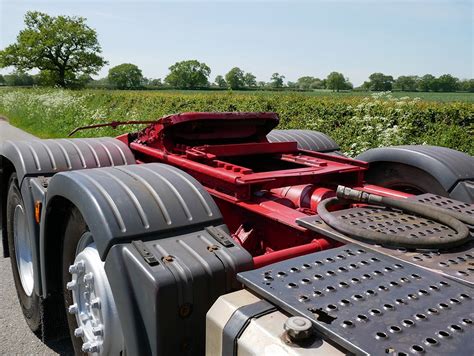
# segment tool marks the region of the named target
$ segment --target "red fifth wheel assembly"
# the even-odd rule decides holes
[[[76,352],[105,355],[116,353],[166,355],[287,353],[292,354],[472,354],[473,284],[472,219],[474,207],[456,190],[458,200],[428,192],[418,196],[401,184],[399,190],[366,183],[366,173],[376,177],[368,163],[342,156],[336,143],[321,133],[294,130],[289,132],[273,131],[279,120],[275,113],[185,113],[164,117],[138,132],[123,135],[112,141],[126,159],[118,164],[90,164],[37,171],[62,157],[41,147],[2,153],[2,191],[12,175],[17,173],[21,198],[42,211],[39,221],[34,219],[34,209],[24,209],[31,230],[26,235],[35,249],[33,261],[35,297],[46,312],[66,318]],[[463,177],[463,189],[469,189],[470,170],[450,165],[454,177]],[[457,162],[473,162],[474,158],[451,150]],[[89,152],[93,162],[100,162],[80,142],[72,139],[83,156]],[[54,338],[54,328],[42,327]],[[16,232],[14,226],[8,232],[8,238]],[[11,143],[24,148],[30,143]],[[22,161],[34,164],[23,168]],[[437,160],[434,152],[429,160]]]

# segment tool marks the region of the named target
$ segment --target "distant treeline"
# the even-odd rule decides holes
[[[111,68],[107,77],[96,79],[86,76],[79,77],[69,86],[75,88],[126,89],[130,90],[185,89],[201,89],[220,90],[224,89],[245,90],[284,90],[307,91],[326,89],[336,91],[345,90],[427,92],[474,92],[474,79],[467,79],[461,80],[449,74],[445,74],[438,77],[428,74],[421,76],[401,76],[397,78],[381,73],[373,73],[360,87],[354,88],[349,79],[341,73],[333,72],[323,79],[310,76],[302,76],[295,82],[290,81],[284,82],[285,77],[275,72],[268,82],[262,81],[256,81],[256,77],[252,73],[246,72],[237,67],[232,68],[225,76],[217,75],[213,83],[208,80],[210,70],[208,66],[196,60],[179,62],[170,67],[170,74],[163,80],[143,77],[141,70],[134,64],[124,64]],[[44,72],[34,75],[19,71],[16,71],[6,75],[0,75],[0,86],[37,86],[48,87],[55,86],[55,82]]]
[[[163,80],[144,77],[140,68],[134,64],[126,63],[114,67],[109,70],[108,76],[100,79],[93,79],[87,75],[79,76],[69,83],[69,87],[78,88],[126,89],[130,90],[151,89],[216,89],[251,90],[292,90],[305,91],[326,89],[337,91],[354,89],[352,83],[341,73],[333,72],[323,79],[310,76],[302,76],[295,82],[289,81],[285,83],[285,76],[275,72],[268,82],[262,81],[257,81],[254,75],[237,67],[231,68],[225,76],[217,75],[213,83],[208,80],[211,70],[209,66],[196,60],[188,60],[175,63],[169,68],[170,72]],[[452,92],[460,91],[467,92],[474,92],[474,79],[461,80],[449,74],[445,74],[438,77],[428,74],[421,76],[399,76],[396,80],[393,76],[380,73],[373,73],[362,85],[354,90],[377,91],[389,91]],[[0,75],[0,85],[13,86],[56,86],[55,78],[46,71],[42,71],[34,76],[24,72],[17,71],[7,75]]]
[[[110,69],[106,78],[92,79],[108,61],[101,55],[102,50],[95,30],[87,25],[85,18],[76,16],[53,16],[37,11],[28,11],[25,15],[25,28],[20,31],[15,42],[0,50],[0,68],[13,67],[17,71],[0,77],[0,85],[13,86],[36,86],[74,88],[102,88],[136,90],[141,89],[214,89],[253,90],[313,90],[324,89],[337,91],[354,89],[352,83],[343,73],[332,72],[325,78],[306,76],[301,77],[295,82],[289,81],[285,82],[285,76],[279,73],[273,73],[268,82],[264,81],[257,81],[256,76],[237,67],[232,68],[224,75],[217,75],[213,81],[210,80],[211,69],[207,64],[194,59],[177,62],[169,67],[169,73],[163,80],[144,77],[140,68],[134,64],[124,63]],[[449,74],[445,74],[438,77],[428,74],[421,77],[415,76],[399,76],[396,80],[393,76],[380,73],[372,73],[358,90],[381,91],[421,91],[452,92],[457,91],[474,92],[474,79],[461,80]],[[33,76],[27,73],[34,69],[40,73]]]

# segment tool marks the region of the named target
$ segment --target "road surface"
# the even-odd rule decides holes
[[[3,248],[0,242],[0,355],[69,355],[73,354],[72,348],[69,340],[45,344],[32,333],[28,327],[23,317],[20,306],[18,302],[11,269],[10,258],[3,258]],[[35,139],[35,137],[10,125],[4,119],[0,117],[0,153],[2,149],[2,143],[8,139]]]

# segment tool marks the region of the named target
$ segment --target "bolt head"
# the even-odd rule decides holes
[[[75,329],[74,332],[74,336],[77,337],[83,337],[84,335],[84,330],[80,327],[79,327]]]
[[[90,342],[87,342],[83,344],[81,349],[82,349],[83,352],[90,352],[88,351],[90,347]]]
[[[102,336],[103,332],[103,328],[100,324],[99,326],[93,327],[92,330],[94,336]]]
[[[93,353],[99,352],[99,347],[98,343],[94,342],[87,342],[83,344],[82,349],[83,352],[92,353]]]
[[[85,270],[85,264],[83,260],[81,260],[76,263],[70,266],[69,268],[69,272],[72,274],[74,273],[79,274],[83,273]]]
[[[287,319],[284,325],[284,329],[286,330],[289,337],[293,340],[302,340],[307,338],[311,336],[313,331],[312,324],[310,320],[306,318],[298,316],[294,316]]]
[[[93,275],[90,271],[89,273],[85,274],[83,278],[84,283],[89,284],[93,282]]]

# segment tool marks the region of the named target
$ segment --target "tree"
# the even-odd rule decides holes
[[[94,80],[91,81],[86,84],[86,87],[91,88],[101,88],[101,89],[105,88],[109,88],[108,78],[106,77],[102,78],[101,78]]]
[[[400,76],[395,80],[394,84],[394,88],[398,89],[402,91],[416,91],[418,83],[418,77],[416,76]]]
[[[30,86],[34,84],[34,80],[32,76],[26,73],[20,71],[16,71],[16,72],[11,73],[4,76],[4,81],[6,86]]]
[[[281,75],[278,73],[273,73],[270,79],[270,83],[271,87],[276,88],[282,88],[284,83],[285,76]]]
[[[300,89],[306,90],[309,90],[315,79],[314,77],[308,76],[304,76],[299,78],[298,77],[297,84]]]
[[[374,73],[369,76],[369,89],[372,91],[388,91],[392,90],[392,87],[394,80],[392,76],[383,74],[384,73]]]
[[[149,79],[148,86],[151,87],[158,88],[163,86],[163,84],[160,77],[156,79]]]
[[[220,88],[227,88],[227,83],[223,76],[222,75],[218,75],[217,77],[216,75],[215,81],[216,85]]]
[[[436,79],[437,85],[439,90],[445,92],[455,92],[458,86],[459,79],[454,77],[449,74],[445,74]]]
[[[116,66],[110,69],[108,73],[108,81],[114,88],[121,89],[137,89],[141,87],[144,79],[141,71],[136,65],[128,63],[124,63]]]
[[[348,79],[346,79],[342,73],[335,72],[331,72],[328,76],[326,80],[326,88],[331,89],[338,92],[341,90],[348,89],[352,87],[352,84],[349,83]]]
[[[55,17],[36,11],[28,11],[25,16],[25,22],[26,28],[21,31],[17,37],[17,42],[0,51],[0,67],[12,66],[21,71],[27,71],[35,68],[41,71],[49,71],[54,74],[56,84],[62,87],[67,87],[71,81],[83,74],[96,74],[107,62],[100,56],[101,50],[95,30],[86,25],[86,19],[82,17],[59,16]]]
[[[168,84],[173,87],[181,89],[195,89],[209,86],[208,85],[208,78],[211,72],[211,70],[205,63],[194,60],[188,60],[179,62],[169,67],[170,73],[166,76],[165,81]]]
[[[418,84],[418,90],[426,92],[431,91],[429,90],[433,87],[433,83],[436,79],[433,75],[429,74],[426,74],[419,79]]]
[[[310,86],[310,89],[324,89],[325,87],[325,81],[327,80],[322,80],[318,78],[314,78]]]
[[[468,79],[460,81],[459,85],[459,89],[462,91],[470,92],[474,92],[474,79],[472,79],[466,80]]]
[[[240,68],[236,67],[234,67],[226,74],[225,79],[231,89],[240,89],[244,87],[244,73]]]
[[[249,88],[256,87],[257,84],[256,79],[256,75],[255,77],[252,73],[248,72],[249,73],[245,73],[244,78],[243,78],[245,86]]]
[[[261,89],[265,88],[267,84],[265,81],[258,81],[257,83],[257,87]]]

